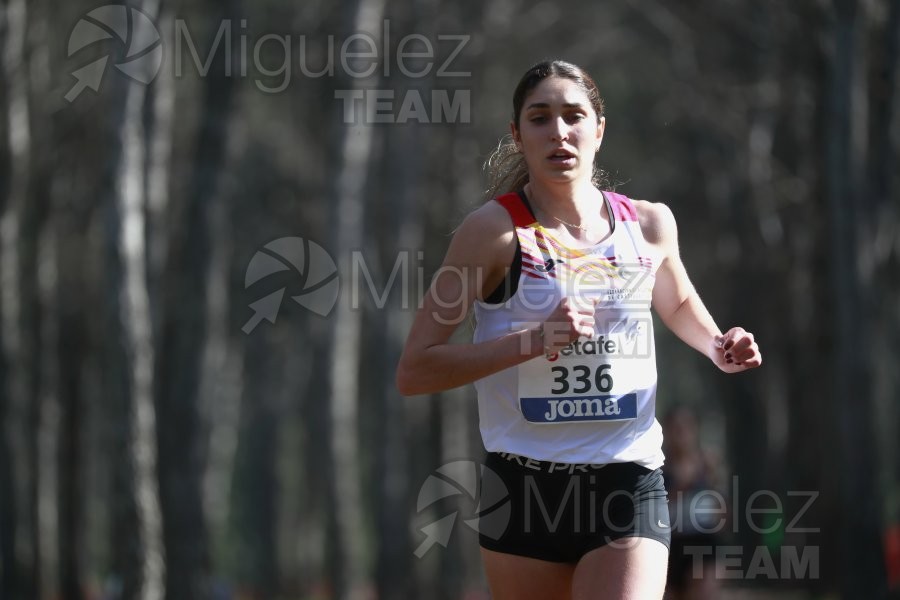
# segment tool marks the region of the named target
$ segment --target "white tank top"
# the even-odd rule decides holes
[[[605,464],[615,462],[635,462],[651,469],[663,465],[662,430],[655,417],[656,371],[651,302],[655,272],[661,258],[643,238],[633,202],[619,194],[604,192],[612,226],[612,234],[594,246],[583,248],[566,247],[535,220],[522,195],[513,193],[495,198],[511,215],[521,251],[521,270],[516,291],[507,301],[496,305],[476,300],[474,342],[478,343],[541,324],[565,295],[598,299],[594,338],[580,338],[555,355],[541,356],[476,381],[481,435],[487,452],[508,452],[540,460],[570,463]]]

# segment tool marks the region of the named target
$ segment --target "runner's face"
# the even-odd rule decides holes
[[[568,182],[592,176],[594,156],[601,144],[605,122],[604,117],[599,120],[585,91],[576,82],[560,77],[549,77],[538,84],[526,98],[519,119],[519,128],[511,122],[511,129],[516,145],[524,155],[531,177],[556,182]]]

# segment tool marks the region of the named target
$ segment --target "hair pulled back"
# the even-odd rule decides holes
[[[513,96],[513,121],[517,130],[519,126],[521,112],[528,94],[542,81],[550,77],[561,77],[575,82],[586,94],[598,120],[604,116],[604,105],[595,82],[583,69],[571,63],[559,60],[551,60],[537,63],[525,72],[515,89]],[[506,135],[500,141],[497,147],[491,154],[485,164],[485,168],[488,172],[488,187],[486,194],[488,199],[510,192],[519,190],[529,181],[527,165],[523,155],[517,148],[511,135]],[[608,184],[606,174],[594,164],[592,178],[593,184],[598,187],[604,187]]]

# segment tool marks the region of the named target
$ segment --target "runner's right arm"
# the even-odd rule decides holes
[[[442,265],[434,279],[415,318],[396,371],[396,384],[402,395],[427,394],[458,387],[526,361],[542,354],[544,350],[540,327],[511,332],[498,338],[475,344],[450,344],[449,339],[466,316],[476,298],[481,299],[499,285],[514,257],[516,240],[511,220],[504,208],[495,202],[488,202],[467,217],[454,235]],[[548,320],[568,322],[572,340],[585,330],[581,321],[589,316],[580,312],[574,303],[563,302]]]

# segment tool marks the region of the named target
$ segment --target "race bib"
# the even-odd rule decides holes
[[[617,421],[632,420],[637,417],[637,392],[655,383],[656,376],[652,342],[648,342],[652,334],[646,324],[635,324],[623,335],[600,336],[595,339],[580,338],[555,355],[538,357],[518,366],[518,385],[520,409],[527,422],[547,424],[586,421]]]

